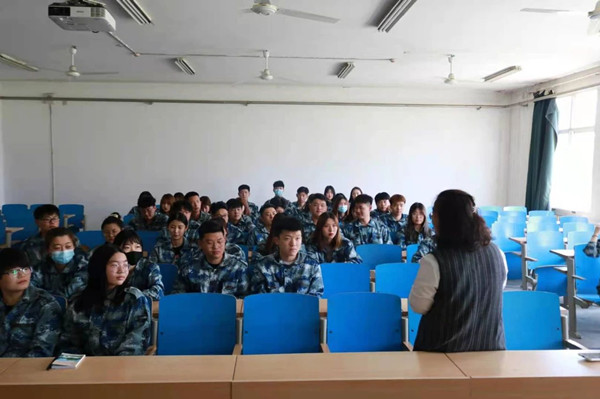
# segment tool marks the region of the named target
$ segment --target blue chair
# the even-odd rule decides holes
[[[389,264],[376,265],[376,282],[375,291],[379,293],[384,293],[396,295],[402,298],[408,298],[411,289],[419,269],[419,264],[413,263],[389,263]]]
[[[406,262],[411,264],[412,258],[417,251],[419,246],[419,244],[411,244],[406,246]]]
[[[479,209],[479,215],[483,217],[486,216],[491,216],[496,218],[497,219],[500,213],[499,211],[491,210],[483,210]]]
[[[124,216],[123,217],[123,221],[124,225],[127,225],[134,217],[134,215],[132,214],[128,214]]]
[[[483,212],[495,212],[499,215],[503,210],[504,209],[500,206],[479,206],[478,209],[480,215],[483,216]]]
[[[526,212],[522,211],[504,211],[499,214],[499,216],[498,221],[502,222],[517,223],[526,222],[527,220],[527,216]]]
[[[53,296],[58,303],[63,313],[66,311],[67,305],[67,300],[64,296],[58,295],[53,294]]]
[[[68,219],[69,226],[63,226],[66,227],[73,226],[78,229],[84,229],[85,223],[84,206],[80,204],[62,204],[58,206],[61,220],[61,224],[63,224],[63,219],[65,214],[70,214],[75,216]]]
[[[527,225],[527,233],[529,233],[541,231],[559,231],[559,225],[554,221],[545,220],[543,221],[538,221],[528,222]]]
[[[160,231],[154,231],[138,230],[137,233],[141,239],[142,243],[143,250],[149,253],[152,251],[157,241]]]
[[[316,353],[320,351],[320,327],[319,304],[318,298],[313,296],[289,293],[259,294],[247,296],[244,300],[243,341],[242,354]]]
[[[39,203],[35,204],[31,204],[29,207],[29,210],[33,211],[32,212],[39,207],[43,205],[46,205],[44,204]]]
[[[553,249],[564,249],[564,242],[562,233],[555,231],[542,231],[538,232],[528,233],[527,238],[527,257],[536,259],[527,262],[528,269],[533,275],[537,275],[536,290],[553,292],[560,296],[566,296],[566,275],[554,269],[554,266],[565,266],[564,259],[550,252]]]
[[[408,312],[408,317],[407,321],[408,323],[408,341],[413,347],[415,342],[418,331],[419,326],[422,315],[417,313],[413,311],[409,305]]]
[[[564,349],[559,303],[559,299],[556,294],[545,292],[521,291],[508,291],[503,293],[503,319],[507,350],[531,350]]]
[[[482,216],[485,222],[487,227],[491,229],[492,225],[497,221],[497,217],[491,216],[489,216],[485,215],[487,216]]]
[[[574,249],[575,246],[581,244],[587,244],[590,240],[592,232],[588,231],[570,231],[567,236],[567,249]]]
[[[236,300],[234,296],[219,294],[197,293],[188,293],[166,296],[161,299],[158,320],[157,355],[225,355],[233,353],[236,342]]]
[[[25,204],[4,204],[2,207],[2,212],[5,216],[10,215],[15,215],[26,214],[30,213],[27,205]]]
[[[528,219],[528,224],[552,223],[553,223],[558,226],[557,220],[556,216],[552,215],[548,216],[534,216],[530,215]]]
[[[581,216],[567,215],[569,216],[561,216],[559,220],[561,225],[565,223],[573,222],[588,223],[589,221],[587,217]]]
[[[595,258],[586,255],[583,251],[587,244],[580,244],[574,246],[576,275],[583,278],[583,280],[576,280],[576,296],[581,299],[598,304],[600,304],[600,297],[597,291],[597,286],[600,282],[600,257]]]
[[[505,253],[508,269],[508,279],[521,279],[521,258],[509,252],[521,251],[521,248],[519,244],[509,239],[509,237],[522,237],[525,235],[524,230],[526,226],[525,222],[513,223],[509,223],[498,221],[492,225],[492,232],[493,242]]]
[[[31,211],[27,211],[24,213],[13,213],[5,214],[5,218],[7,227],[23,227],[23,230],[17,232],[12,235],[12,240],[17,241],[22,241],[38,233],[38,227],[34,219],[33,215]]]
[[[592,224],[584,222],[567,222],[562,224],[563,231],[563,235],[566,239],[569,233],[573,231],[579,231],[586,232],[590,237],[593,233],[595,226]]]
[[[331,352],[360,352],[383,351],[398,351],[403,350],[402,335],[402,316],[401,299],[395,295],[379,293],[346,293],[333,296],[328,299],[327,336],[328,347]]]
[[[90,250],[96,247],[105,243],[106,242],[101,230],[89,230],[87,231],[79,231],[76,235],[78,239],[81,246],[85,246]]]
[[[529,217],[540,217],[554,216],[555,220],[556,218],[554,211],[550,210],[531,210],[533,211],[529,211]]]
[[[386,263],[402,262],[402,249],[400,246],[385,244],[364,244],[356,246],[356,250],[366,264],[372,265],[374,267],[379,264]]]
[[[163,284],[164,286],[164,295],[168,295],[172,292],[174,284],[178,274],[178,270],[176,266],[172,264],[160,263],[159,266]]]
[[[346,292],[370,292],[370,266],[366,264],[336,263],[322,263],[321,267],[324,289],[323,298],[328,298],[333,295]]]
[[[524,206],[504,206],[503,209],[505,211],[515,211],[527,213],[528,209]]]
[[[5,218],[0,217],[0,247],[3,247],[7,245],[6,234],[6,223],[4,219]]]

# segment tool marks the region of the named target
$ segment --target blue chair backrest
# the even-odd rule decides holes
[[[562,224],[563,232],[563,236],[568,237],[569,232],[578,231],[587,232],[590,237],[591,237],[595,227],[594,225],[586,222],[567,222]]]
[[[531,222],[527,223],[527,233],[529,233],[541,231],[559,231],[559,227],[560,227],[555,221],[551,221],[545,220],[547,221]]]
[[[555,293],[559,296],[567,296],[567,279],[565,274],[557,270],[552,267],[540,267],[536,269],[537,283],[534,291],[539,291]]]
[[[246,245],[242,245],[238,244],[238,245],[242,250],[245,254],[246,260],[248,260],[249,247]]]
[[[524,206],[504,206],[503,209],[505,211],[516,211],[523,212],[527,213],[527,208]]]
[[[36,204],[31,204],[29,207],[29,208],[32,212],[39,207],[43,205],[46,205],[44,204],[38,203]]]
[[[497,221],[497,217],[484,215],[486,216],[482,216],[485,222],[487,227],[491,229],[492,225]]]
[[[221,355],[232,354],[236,341],[236,298],[230,295],[202,293],[186,293],[166,296],[161,299],[158,326],[157,355]]]
[[[483,210],[479,209],[479,215],[483,217],[488,216],[495,218],[497,221],[497,217],[498,219],[500,213],[499,211],[491,210]]]
[[[408,298],[411,289],[419,269],[419,264],[415,263],[389,263],[389,264],[376,265],[376,287],[375,291],[379,293],[384,293],[396,295],[402,298]]]
[[[558,227],[557,219],[554,215],[546,216],[534,216],[530,215],[528,219],[528,224],[550,223],[555,223]]]
[[[564,216],[560,217],[560,224],[562,224],[572,222],[588,223],[589,222],[587,217],[582,216],[578,216],[568,215],[569,216]]]
[[[24,204],[4,204],[2,207],[2,212],[5,216],[10,215],[17,215],[25,213],[29,213],[28,205]]]
[[[492,211],[495,212],[499,215],[503,210],[504,209],[500,206],[479,206],[478,208],[480,215],[484,216],[483,215],[483,211],[484,212]]]
[[[149,253],[152,251],[155,245],[157,240],[160,233],[160,231],[154,231],[138,230],[137,233],[142,241],[143,250],[148,252]]]
[[[63,313],[66,311],[67,305],[67,300],[64,296],[58,295],[54,295],[53,293],[53,296],[60,306]]]
[[[567,249],[573,249],[577,245],[583,244],[587,244],[590,240],[592,232],[588,231],[570,231],[567,235]]]
[[[6,224],[4,220],[4,218],[0,217],[0,245],[2,245],[6,244]]]
[[[370,292],[370,266],[366,264],[338,263],[322,263],[321,270],[323,280],[324,290],[323,298],[328,298],[333,295],[346,292]]]
[[[68,219],[69,225],[73,225],[78,228],[83,228],[84,210],[84,206],[80,204],[62,204],[58,206],[60,214],[61,220],[61,226],[63,223],[63,215],[67,214],[76,215]]]
[[[35,222],[32,212],[28,211],[24,213],[17,213],[5,214],[5,218],[7,227],[23,227],[23,230],[17,232],[12,235],[12,241],[22,241],[38,233],[38,228]]]
[[[417,313],[413,311],[409,305],[408,310],[408,340],[413,346],[416,339],[420,322],[422,315]]]
[[[554,216],[556,221],[556,219],[554,211],[550,210],[533,210],[529,212],[530,219],[532,217],[540,217]]]
[[[159,266],[161,274],[164,287],[164,295],[168,295],[172,292],[174,284],[178,274],[178,270],[176,266],[172,264],[160,263]]]
[[[132,214],[128,214],[124,216],[123,217],[123,221],[124,225],[127,225],[134,217],[134,215]]]
[[[356,246],[356,252],[360,255],[364,262],[373,266],[384,263],[402,262],[402,249],[400,246],[385,244],[364,244]]]
[[[583,294],[588,295],[598,295],[596,287],[599,283],[600,279],[600,257],[595,257],[587,256],[583,251],[587,244],[580,244],[574,246],[576,274],[586,279],[584,280],[576,280],[577,295]]]
[[[503,293],[503,318],[507,350],[530,350],[563,349],[562,332],[559,304],[559,297],[554,293],[531,291],[508,291]]]
[[[96,247],[105,243],[105,239],[103,235],[101,230],[90,230],[86,231],[79,231],[76,235],[79,241],[80,245],[85,246],[90,250]]]
[[[419,244],[411,244],[406,246],[406,262],[411,264],[412,258],[417,251],[419,246]]]
[[[565,263],[561,257],[550,252],[550,250],[557,249],[565,249],[562,233],[555,231],[541,231],[539,232],[528,233],[527,238],[527,255],[538,260],[535,262],[528,262],[528,268],[533,269],[545,265],[564,265]]]
[[[327,335],[328,346],[331,352],[359,352],[382,351],[397,351],[402,350],[402,316],[401,299],[395,295],[379,293],[345,293],[332,296],[328,300]]]
[[[504,211],[499,214],[499,216],[498,221],[505,222],[515,223],[526,222],[527,218],[527,216],[526,212],[522,211]]]
[[[525,235],[524,231],[526,226],[525,222],[513,223],[507,223],[499,220],[492,225],[492,235],[494,243],[503,251],[507,252],[510,251],[520,251],[521,249],[519,244],[510,240],[509,237],[524,237]]]
[[[244,300],[243,343],[243,354],[315,353],[320,351],[320,327],[319,304],[318,298],[314,296],[287,293],[258,294],[247,296]]]

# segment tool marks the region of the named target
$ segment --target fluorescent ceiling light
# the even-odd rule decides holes
[[[524,12],[537,13],[550,14],[567,13],[571,11],[569,10],[559,9],[555,9],[535,8],[524,8],[519,11]]]
[[[382,31],[389,32],[394,26],[404,15],[413,5],[417,0],[398,0],[393,6],[390,10],[385,16],[379,23],[378,27],[378,31]]]
[[[500,79],[520,71],[523,69],[519,66],[511,66],[506,68],[489,75],[484,77],[483,80],[486,82],[493,82]]]
[[[350,62],[346,62],[348,63],[343,64],[340,70],[337,75],[338,78],[343,79],[347,77],[348,75],[355,67],[354,63]]]
[[[176,66],[180,68],[183,72],[189,75],[195,75],[196,73],[192,66],[182,57],[174,58],[174,62]]]
[[[119,5],[139,24],[143,25],[152,23],[151,17],[147,14],[141,6],[134,0],[116,0]]]
[[[599,0],[596,4],[595,9],[589,12],[588,15],[590,22],[588,32],[591,36],[592,35],[600,33],[600,2]]]
[[[30,71],[35,72],[39,71],[39,68],[29,65],[24,61],[17,59],[2,53],[0,53],[0,62],[16,68],[18,68]]]

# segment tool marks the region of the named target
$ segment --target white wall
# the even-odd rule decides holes
[[[150,104],[93,102],[55,102],[52,108],[56,203],[85,203],[90,228],[98,228],[101,221],[111,211],[125,211],[133,205],[140,191],[149,190],[158,198],[165,192],[196,190],[216,200],[234,197],[238,185],[245,182],[252,187],[252,199],[259,204],[271,196],[271,183],[280,178],[286,183],[286,196],[292,199],[298,185],[305,185],[315,192],[330,184],[347,195],[352,186],[357,185],[370,194],[382,191],[405,194],[409,203],[419,201],[429,205],[440,190],[459,187],[472,193],[479,204],[504,204],[506,200],[510,111],[506,109],[442,108],[419,107],[403,108],[361,106],[267,105]],[[6,202],[50,202],[50,180],[49,107],[42,102],[2,101],[5,164],[4,185]],[[108,92],[104,85],[88,85],[78,91],[71,84],[64,95],[130,96],[191,96],[190,88],[130,85]],[[404,101],[408,100],[386,90],[355,93],[311,90],[297,90],[296,99],[331,101]],[[504,99],[494,94],[441,91],[411,93],[415,101],[494,104]],[[50,92],[44,84],[30,84],[23,86],[9,85],[9,95],[30,95]],[[277,95],[260,88],[243,94],[249,98],[293,99],[291,88]],[[219,88],[209,87],[203,98],[219,95]],[[222,98],[233,96],[227,88],[220,88]]]

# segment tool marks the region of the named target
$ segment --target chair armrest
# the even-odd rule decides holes
[[[403,341],[403,346],[409,351],[413,351],[414,349],[413,345],[408,341]]]
[[[232,354],[233,355],[242,355],[242,344],[235,344]]]
[[[536,262],[539,261],[535,258],[529,256],[525,256],[525,260],[531,262]]]
[[[587,350],[589,349],[576,341],[570,339],[566,339],[564,342],[567,349]]]
[[[567,267],[565,266],[553,266],[554,269],[564,274],[567,274]],[[541,268],[543,267],[538,267]]]
[[[326,343],[322,343],[320,344],[321,350],[321,352],[324,353],[330,353],[330,351],[327,344]]]
[[[522,253],[519,251],[510,251],[506,253],[511,254],[516,256],[519,257],[521,257]]]
[[[587,279],[585,278],[577,275],[573,275],[573,278],[579,280],[583,281]]]
[[[146,351],[145,355],[147,356],[151,356],[156,355],[157,347],[155,345],[150,345]]]

